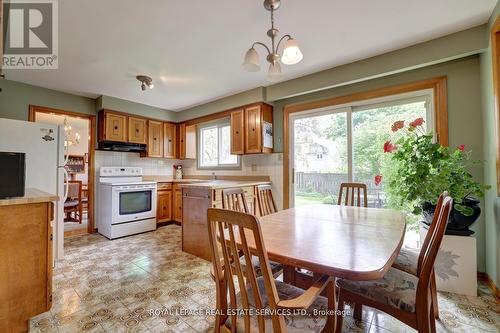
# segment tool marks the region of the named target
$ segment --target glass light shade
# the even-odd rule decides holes
[[[282,73],[280,64],[277,60],[274,64],[272,63],[270,64],[268,72],[268,77],[269,81],[274,81],[272,82],[279,81],[282,77]]]
[[[250,72],[255,72],[260,70],[260,64],[259,56],[256,50],[252,47],[246,52],[243,64],[242,65],[243,69]]]
[[[284,64],[289,65],[297,64],[298,63],[303,59],[303,55],[297,43],[292,37],[285,42],[283,54],[281,60]]]
[[[152,82],[150,85],[149,83],[149,88],[152,89],[154,88],[154,84]]]

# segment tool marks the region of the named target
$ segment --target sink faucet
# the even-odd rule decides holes
[[[212,172],[212,178],[213,180],[217,180],[217,176],[216,176],[215,172]]]

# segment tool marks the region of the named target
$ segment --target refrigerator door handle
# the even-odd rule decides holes
[[[62,169],[64,173],[65,181],[64,179],[64,184],[65,188],[63,202],[62,200],[63,204],[66,200],[68,196],[69,186],[69,175],[67,171],[63,166]]]

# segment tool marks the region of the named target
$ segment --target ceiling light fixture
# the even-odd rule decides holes
[[[276,45],[275,40],[279,32],[279,30],[274,27],[274,11],[280,7],[281,1],[279,0],[264,0],[264,9],[271,11],[271,27],[267,32],[267,36],[271,38],[271,48],[261,42],[254,42],[251,48],[246,53],[242,67],[246,70],[252,72],[260,71],[260,65],[259,56],[255,48],[256,45],[261,45],[267,50],[268,54],[266,59],[270,64],[268,72],[268,80],[275,81],[281,79],[282,73],[280,63],[280,58],[282,63],[287,65],[291,65],[299,63],[303,59],[303,55],[296,41],[288,34],[284,35]],[[286,38],[283,49],[283,54],[280,56],[279,51],[280,44]]]
[[[154,85],[151,77],[143,75],[140,75],[136,76],[136,79],[141,82],[141,88],[143,92],[144,90],[145,92],[146,88],[153,89],[154,87]]]

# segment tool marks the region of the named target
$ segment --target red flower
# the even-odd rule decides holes
[[[384,144],[384,153],[392,153],[397,147],[390,141],[386,141]]]
[[[459,146],[458,149],[459,150],[463,152],[465,149],[465,145],[463,144]]]
[[[398,130],[403,128],[404,126],[404,122],[405,121],[402,120],[394,122],[391,128],[393,132],[397,132]]]
[[[376,175],[374,178],[375,185],[378,186],[381,184],[382,179],[382,175]]]
[[[425,123],[425,120],[421,117],[416,119],[408,125],[410,125],[410,127],[414,128],[420,126],[424,123]]]

